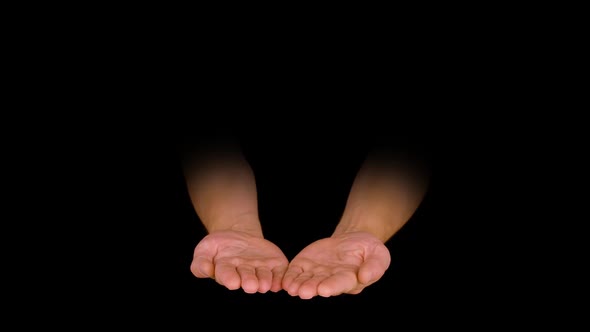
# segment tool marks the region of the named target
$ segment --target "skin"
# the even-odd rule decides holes
[[[370,233],[362,232],[349,232],[316,241],[304,248],[291,262],[282,282],[283,287],[291,296],[298,296],[303,299],[309,299],[317,295],[326,297],[344,294],[358,294],[366,287],[380,279],[389,266],[390,260],[390,253],[383,243]]]
[[[358,294],[365,288],[379,280],[388,268],[391,261],[390,253],[385,244],[410,218],[420,203],[426,190],[425,174],[414,174],[404,167],[375,155],[369,156],[358,173],[350,193],[344,213],[332,236],[311,243],[292,259],[282,282],[283,288],[291,295],[306,299],[316,296],[328,297],[343,294]]]
[[[269,291],[278,292],[281,288],[281,282],[288,265],[287,259],[280,249],[272,243],[259,236],[254,236],[246,232],[228,230],[212,232],[201,240],[195,249],[191,270],[196,277],[203,278],[213,278],[220,284],[231,290],[242,288],[246,293],[265,293]]]
[[[264,238],[258,214],[256,184],[252,170],[238,148],[225,147],[223,156],[210,153],[204,153],[183,165],[190,197],[196,212],[209,233],[196,246],[191,267],[192,273],[198,278],[211,278],[231,290],[242,289],[247,293],[260,293],[286,291],[292,296],[308,299],[318,296],[326,297],[344,294],[357,294],[380,279],[389,267],[391,259],[390,253],[385,244],[411,217],[421,202],[427,186],[427,177],[425,172],[418,171],[400,160],[390,160],[377,151],[369,155],[359,171],[351,189],[343,215],[331,236],[311,243],[289,262],[279,247]]]

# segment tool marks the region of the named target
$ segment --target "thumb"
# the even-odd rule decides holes
[[[375,282],[382,277],[389,266],[390,260],[389,251],[381,253],[380,255],[372,255],[366,258],[362,264],[359,269],[358,275],[358,279],[359,283],[367,285]]]
[[[194,257],[190,267],[191,271],[196,277],[201,278],[214,278],[214,267],[213,263],[211,259],[203,256]]]

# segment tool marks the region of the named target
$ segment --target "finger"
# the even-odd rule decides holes
[[[362,284],[358,283],[357,282],[357,286],[354,288],[350,290],[345,292],[347,294],[358,294],[362,292],[367,285]]]
[[[217,264],[215,267],[215,280],[220,284],[231,290],[235,290],[240,288],[241,282],[241,278],[234,265],[226,264]]]
[[[294,278],[291,282],[289,286],[285,289],[290,295],[295,296],[299,296],[299,290],[302,284],[306,282],[312,278],[313,276],[314,275],[310,272],[303,272]]]
[[[277,267],[272,270],[272,282],[270,290],[273,292],[277,292],[281,290],[282,288],[282,283],[287,269],[286,265],[282,267]]]
[[[237,271],[240,276],[241,280],[241,286],[244,291],[249,294],[258,292],[259,284],[258,279],[256,274],[256,270],[254,267],[246,265],[241,265],[237,267]]]
[[[257,268],[256,269],[256,276],[258,280],[258,292],[263,293],[264,293],[268,292],[271,288],[273,280],[273,273],[269,268],[265,267],[259,267]]]
[[[363,286],[364,287],[359,287],[345,293],[349,294],[354,295],[361,293],[362,291],[365,287]]]
[[[366,285],[372,284],[383,276],[385,270],[383,268],[381,264],[372,260],[373,261],[368,261],[362,264],[360,268],[358,273],[358,277],[359,283]]]
[[[351,290],[355,288],[357,284],[357,277],[355,271],[347,271],[334,274],[325,279],[318,285],[317,289],[320,296],[325,297],[333,296],[342,294]]]
[[[382,255],[373,255],[364,261],[359,269],[358,276],[359,283],[367,285],[374,283],[382,277],[389,266],[390,262],[390,257],[388,253],[387,254],[383,253]]]
[[[302,273],[303,271],[300,267],[296,266],[289,266],[284,275],[282,279],[282,288],[286,290],[290,287],[294,279]]]
[[[310,299],[318,295],[318,285],[329,276],[325,275],[315,275],[305,281],[301,284],[298,290],[298,294],[301,299]]]
[[[199,278],[214,278],[214,266],[211,259],[201,256],[199,256],[194,258],[191,264],[190,269],[195,276]]]

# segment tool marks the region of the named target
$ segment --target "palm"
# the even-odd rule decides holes
[[[303,299],[308,299],[318,295],[325,297],[343,294],[358,294],[366,287],[381,278],[389,266],[390,262],[390,256],[389,251],[385,245],[371,234],[362,232],[343,234],[319,240],[310,244],[293,258],[283,279],[282,286],[291,296],[298,296]]]
[[[213,278],[220,284],[231,290],[242,288],[247,293],[264,293],[270,290],[277,293],[281,288],[281,281],[288,265],[288,260],[282,251],[273,243],[263,238],[252,236],[246,233],[234,231],[220,231],[206,235],[195,248],[191,270],[196,277],[203,278]]]

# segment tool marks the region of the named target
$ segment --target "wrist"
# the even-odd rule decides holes
[[[367,215],[369,214],[361,215],[360,214],[355,216],[344,216],[336,227],[331,236],[340,236],[349,233],[356,233],[360,232],[372,234],[374,236],[384,243],[394,234],[396,230],[393,226],[392,223],[380,216],[376,215]]]
[[[262,228],[257,214],[253,213],[247,213],[236,216],[226,217],[218,219],[216,222],[211,223],[206,227],[209,233],[220,231],[234,231],[243,232],[248,234],[252,236],[263,238]]]

